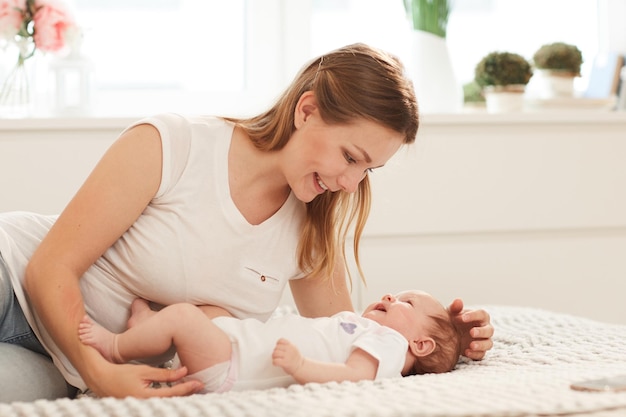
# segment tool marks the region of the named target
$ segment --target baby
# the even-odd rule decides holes
[[[360,316],[353,312],[341,312],[330,317],[308,318],[293,314],[271,318],[267,322],[229,317],[208,318],[197,306],[184,303],[170,305],[154,313],[145,300],[134,300],[130,328],[121,334],[112,333],[85,316],[79,326],[79,337],[83,343],[94,347],[108,360],[118,363],[161,355],[175,345],[180,364],[188,368],[189,377],[204,382],[206,392],[284,387],[296,383],[369,380],[418,374],[447,372],[455,367],[460,354],[459,335],[445,308],[431,295],[421,291],[412,290],[393,295],[384,295],[380,302],[371,304]]]

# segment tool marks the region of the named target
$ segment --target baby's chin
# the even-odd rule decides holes
[[[368,311],[364,312],[363,317],[373,320],[377,322],[383,317],[384,317],[385,312],[383,311],[373,309]]]

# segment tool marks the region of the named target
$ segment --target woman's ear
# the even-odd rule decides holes
[[[316,98],[314,92],[310,91],[305,91],[300,97],[296,105],[294,112],[294,124],[296,129],[299,129],[306,121],[317,109],[317,103]]]
[[[417,357],[423,357],[427,356],[433,352],[436,346],[436,342],[430,337],[424,337],[426,338],[421,338],[417,340],[414,340],[409,343],[409,347],[413,355]]]

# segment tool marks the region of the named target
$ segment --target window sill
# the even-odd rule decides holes
[[[490,114],[483,112],[476,112],[453,114],[426,114],[421,116],[421,127],[427,126],[452,127],[461,125],[470,126],[527,125],[557,125],[566,124],[570,125],[591,124],[614,125],[626,125],[626,111],[574,111]],[[92,131],[106,129],[122,129],[139,119],[159,112],[155,111],[131,116],[101,116],[61,117],[47,116],[18,119],[0,119],[0,132],[19,131],[55,131],[69,129],[77,129],[83,131]],[[210,114],[237,115],[236,112],[231,113],[227,112],[216,113],[206,112]]]

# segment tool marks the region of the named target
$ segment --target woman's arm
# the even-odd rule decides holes
[[[334,381],[338,382],[345,381],[350,381],[371,380],[375,379],[378,366],[378,360],[361,349],[358,348],[352,351],[345,363],[333,363],[317,361],[304,357],[294,344],[285,339],[279,339],[276,344],[275,348],[272,355],[273,364],[280,367],[300,384],[312,382],[322,383]]]
[[[318,317],[329,316],[342,311],[354,311],[346,278],[345,267],[343,261],[338,261],[333,277],[330,280],[324,277],[310,276],[300,279],[290,280],[290,288],[295,302],[300,315],[307,317]]]
[[[32,304],[50,335],[75,367],[91,390],[100,396],[110,396],[123,397],[129,395],[140,397],[154,396],[182,395],[191,393],[198,387],[198,383],[182,384],[169,388],[154,390],[149,388],[150,381],[174,381],[185,375],[186,370],[168,370],[135,365],[113,365],[104,360],[96,350],[81,344],[77,335],[78,322],[86,313],[78,281],[85,272],[138,218],[156,193],[160,184],[162,154],[159,133],[153,126],[140,125],[124,133],[108,150],[55,223],[34,254],[26,270],[25,286]]]

